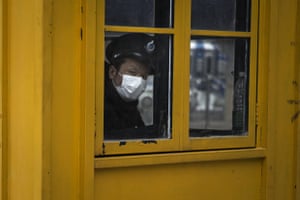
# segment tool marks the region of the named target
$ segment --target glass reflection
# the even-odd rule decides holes
[[[148,126],[153,125],[153,107],[154,109],[153,102],[153,92],[154,84],[153,86],[154,81],[154,77],[153,75],[149,75],[147,79],[147,84],[145,89],[143,93],[139,96],[138,109],[140,113],[145,126]]]
[[[192,0],[192,14],[191,18],[192,22],[192,29],[201,29],[216,30],[239,31],[249,31],[249,26],[250,0],[245,0],[241,1],[237,0]]]
[[[246,128],[246,123],[247,101],[246,88],[247,56],[247,41],[242,39],[220,39],[192,39],[190,45],[190,56],[191,60],[190,71],[190,127],[192,137],[194,130],[219,130],[233,134],[233,132],[245,132]],[[240,74],[246,79],[242,79],[242,84],[237,85],[241,80],[237,81]],[[236,101],[234,96],[239,96],[239,100]],[[240,91],[242,86],[244,90]],[[238,101],[240,105],[236,105]],[[196,134],[195,136],[200,136]]]
[[[160,1],[152,0],[106,0],[105,5],[106,6],[105,11],[105,25],[130,26],[134,26],[155,27],[172,27],[173,20],[172,8],[173,10],[172,0],[158,0]]]

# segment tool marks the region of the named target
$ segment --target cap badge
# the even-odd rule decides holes
[[[148,53],[152,53],[155,49],[155,45],[153,40],[149,42],[148,42],[145,47],[145,48]]]
[[[117,53],[113,55],[114,60],[115,59],[120,56],[120,53]]]

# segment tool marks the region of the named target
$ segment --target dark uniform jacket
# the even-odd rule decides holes
[[[110,79],[105,82],[105,92],[104,111],[105,109],[104,118],[104,127],[105,135],[109,135],[111,131],[132,128],[143,127],[144,123],[141,118],[140,114],[137,108],[138,101],[137,100],[135,101],[127,102],[122,99],[117,92]]]

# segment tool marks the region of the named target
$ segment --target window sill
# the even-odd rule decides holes
[[[157,154],[142,155],[122,156],[95,158],[95,162],[94,164],[96,169],[105,168],[123,167],[142,166],[148,165],[171,164],[185,163],[200,162],[211,161],[234,160],[251,159],[260,158],[264,158],[266,155],[266,148],[252,148],[250,149],[224,150],[193,152],[167,153]]]

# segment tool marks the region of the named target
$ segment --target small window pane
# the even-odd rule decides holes
[[[218,30],[237,31],[249,31],[249,26],[250,0],[192,0],[192,29]]]
[[[110,32],[106,32],[106,51],[105,74],[104,125],[104,140],[111,140],[142,139],[171,138],[171,91],[172,65],[171,61],[172,47],[172,36],[163,34],[124,33]],[[121,90],[134,87],[132,79],[136,80],[136,77],[140,77],[145,78],[145,85],[139,94],[133,99],[129,96],[124,95]],[[147,76],[143,76],[143,71],[136,71],[135,66],[146,66],[147,70]],[[124,76],[132,77],[127,80]],[[135,61],[128,64],[128,60]],[[146,55],[148,58],[140,57]],[[147,40],[144,42],[144,35]],[[118,38],[122,38],[120,41]]]
[[[105,21],[106,25],[132,26],[157,27],[172,27],[172,18],[173,20],[172,13],[172,0],[156,0],[158,1],[152,0],[106,0]]]
[[[247,133],[248,93],[248,58],[249,54],[248,47],[248,39],[230,38],[199,38],[194,37],[191,41],[191,47],[190,86],[190,135],[194,137],[222,135],[238,135]]]

